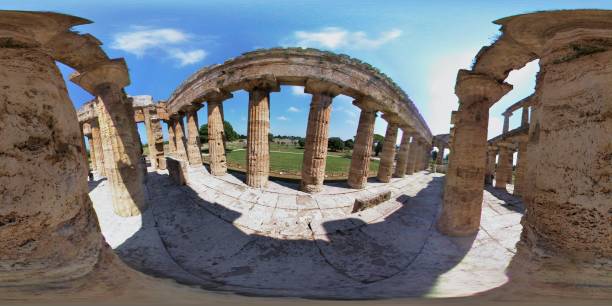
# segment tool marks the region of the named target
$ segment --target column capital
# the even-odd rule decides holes
[[[374,112],[378,111],[378,103],[373,99],[369,97],[363,97],[356,99],[355,99],[352,104],[358,107],[363,111],[374,111]]]
[[[180,110],[181,111],[185,113],[196,112],[201,108],[203,107],[203,105],[198,103],[192,103],[194,104],[187,105],[182,107]]]
[[[384,114],[380,117],[383,119],[389,124],[394,124],[399,125],[401,121],[398,115],[390,113],[386,114]]]
[[[255,79],[245,79],[242,86],[245,90],[250,92],[256,90],[262,90],[270,92],[276,92],[280,91],[280,85],[275,76],[273,75],[265,75]]]
[[[84,89],[94,96],[98,96],[98,89],[102,84],[112,83],[117,85],[118,87],[123,88],[129,85],[130,81],[127,66],[123,58],[119,58],[97,63],[88,67],[82,71],[75,72],[70,76],[70,80]]]
[[[312,79],[307,79],[304,89],[304,92],[310,94],[322,94],[327,95],[331,97],[334,97],[341,93],[342,87],[332,83],[324,81]]]
[[[512,90],[513,86],[504,82],[501,83],[497,80],[489,76],[477,73],[469,70],[461,69],[457,76],[457,82],[455,88],[455,92],[460,100],[460,104],[467,106],[473,103],[484,102],[489,107],[500,99],[511,90]]]
[[[221,102],[228,99],[232,98],[233,96],[232,94],[220,88],[214,88],[207,90],[195,100],[200,101],[198,100],[209,102]]]

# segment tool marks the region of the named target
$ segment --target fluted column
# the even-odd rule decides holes
[[[417,166],[418,154],[420,147],[418,138],[414,137],[412,137],[412,141],[410,144],[409,149],[408,160],[406,166],[405,174],[410,175],[419,170],[416,169]]]
[[[355,100],[353,103],[361,109],[357,133],[355,140],[350,167],[348,181],[349,186],[356,189],[362,189],[366,187],[369,170],[370,159],[372,151],[374,128],[377,112],[373,101],[367,100]]]
[[[526,127],[529,126],[529,106],[524,106],[522,109],[521,125],[522,127]]]
[[[157,169],[162,170],[166,170],[166,160],[164,154],[164,142],[161,121],[157,115],[151,117],[151,121],[150,122],[151,126],[153,146],[155,147],[155,155],[154,157],[156,161]],[[148,146],[151,147],[151,145]]]
[[[147,137],[148,154],[152,169],[158,169],[157,162],[158,164],[157,157],[157,149],[155,146],[155,138],[151,122],[151,116],[150,109],[146,108],[142,109],[144,119],[144,123]]]
[[[100,132],[100,128],[98,119],[97,117],[90,121],[91,127],[92,138],[93,144],[93,150],[95,153],[96,166],[95,169],[97,173],[101,176],[105,176],[104,156],[103,153],[102,142]]]
[[[513,113],[505,113],[501,114],[504,116],[503,128],[503,132],[501,133],[507,133],[509,130],[509,119],[512,114]]]
[[[98,104],[101,134],[103,142],[106,172],[112,191],[113,207],[116,214],[122,216],[131,216],[138,215],[147,208],[144,199],[144,188],[143,184],[144,178],[141,160],[141,149],[139,137],[134,119],[134,111],[123,89],[130,82],[124,60],[114,60],[101,63],[73,75],[71,80],[79,85],[95,96],[102,102]]]
[[[439,149],[438,153],[436,157],[436,164],[439,165],[443,164],[443,159],[445,148],[444,146],[441,146],[437,149]]]
[[[480,74],[465,70],[459,70],[455,91],[460,101],[459,110],[453,114],[454,129],[452,133],[452,142],[447,174],[445,179],[444,198],[442,212],[436,226],[440,232],[447,235],[458,236],[472,235],[479,230],[482,205],[486,160],[489,107],[504,95],[511,90],[512,86]]]
[[[0,11],[2,23],[0,57],[0,86],[2,94],[0,101],[0,281],[2,288],[25,286],[33,288],[43,288],[38,284],[63,282],[85,276],[97,265],[101,250],[105,245],[89,198],[86,177],[87,165],[83,157],[81,134],[75,110],[55,60],[38,47],[42,44],[33,40],[37,37],[52,37],[68,28],[75,17],[51,13]]]
[[[305,192],[314,193],[322,190],[325,177],[326,162],[328,145],[328,139],[332,100],[339,92],[339,88],[334,85],[309,81],[305,88],[305,92],[312,94],[307,126],[301,176],[301,184],[300,189]]]
[[[220,176],[226,174],[227,170],[227,161],[225,152],[226,148],[225,143],[225,137],[223,119],[222,103],[226,96],[221,98],[213,99],[209,99],[207,108],[208,116],[208,138],[210,161],[210,167],[212,175]]]
[[[495,173],[495,169],[497,152],[497,148],[495,147],[489,147],[487,151],[486,167],[485,180],[485,184],[488,185],[492,185],[493,183],[493,178]]]
[[[390,181],[393,171],[396,152],[396,146],[398,130],[399,124],[394,120],[389,118],[382,150],[380,160],[379,169],[377,177],[379,181],[386,183]]]
[[[402,179],[405,175],[408,162],[408,158],[410,145],[410,140],[411,136],[408,129],[406,127],[403,131],[401,142],[395,169],[394,176]]]
[[[181,113],[175,117],[173,122],[174,124],[174,141],[176,149],[175,153],[175,157],[180,160],[184,161],[188,161],[186,145],[186,140],[183,119],[183,114]]]
[[[86,135],[88,142],[90,154],[91,164],[91,170],[93,171],[97,171],[97,161],[96,163],[97,158],[94,148],[94,143],[93,138],[91,134],[87,135]]]
[[[169,153],[170,156],[174,156],[176,152],[176,139],[174,129],[175,131],[175,122],[174,124],[175,119],[174,118],[170,118],[166,121],[168,133]]]
[[[197,108],[193,107],[186,112],[187,116],[188,139],[187,146],[188,147],[187,152],[190,165],[199,167],[202,166],[201,146],[198,128]]]
[[[84,160],[87,167],[87,171],[89,172],[90,166],[87,154],[85,142],[85,139],[84,124],[82,123],[79,124],[80,134],[80,143],[82,150],[81,149],[82,157]]]
[[[522,192],[525,185],[525,171],[527,160],[526,161],[527,149],[527,141],[523,141],[518,143],[518,149],[516,169],[515,177],[513,194],[518,196],[522,195]]]
[[[268,186],[269,168],[269,145],[268,136],[270,129],[270,109],[269,93],[274,90],[278,90],[278,85],[269,83],[264,81],[251,83],[248,87],[249,97],[247,140],[247,165],[246,184],[252,187],[259,188]]]
[[[499,153],[498,160],[495,177],[495,188],[501,189],[505,189],[507,184],[511,183],[512,179],[512,170],[513,152],[510,148],[505,145],[500,145],[499,149]]]

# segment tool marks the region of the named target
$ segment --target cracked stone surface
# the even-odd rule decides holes
[[[367,190],[348,189],[339,184],[325,185],[322,193],[311,196],[298,190],[298,185],[271,181],[268,190],[247,188],[239,179],[230,175],[216,177],[192,168],[189,175],[190,181],[187,186],[175,186],[164,171],[149,172],[147,183],[150,207],[142,216],[119,218],[111,212],[107,181],[101,180],[90,184],[90,193],[106,240],[127,265],[144,273],[210,289],[248,294],[324,298],[363,298],[429,296],[464,296],[488,290],[504,284],[507,280],[504,271],[515,251],[514,244],[518,241],[521,229],[522,202],[510,194],[493,189],[484,192],[482,227],[476,236],[461,238],[446,237],[438,233],[433,226],[441,207],[442,175],[420,172],[401,178],[393,178],[388,185],[370,183]],[[351,199],[367,196],[382,189],[392,190],[391,200],[352,215],[342,207]],[[323,199],[340,197],[335,207],[332,202]],[[322,208],[320,202],[329,204]]]

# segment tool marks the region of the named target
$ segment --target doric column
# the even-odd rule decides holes
[[[411,136],[408,128],[402,128],[403,132],[402,136],[395,169],[394,174],[395,177],[402,178],[405,176],[406,169],[407,167]]]
[[[504,144],[500,144],[499,149],[498,161],[496,170],[495,179],[495,188],[502,189],[506,189],[507,184],[511,183],[512,179],[512,174],[513,152],[511,148]]]
[[[173,130],[174,134],[174,142],[176,149],[174,156],[178,159],[184,161],[188,161],[186,145],[186,140],[183,120],[184,116],[182,113],[177,114],[173,120],[174,126]]]
[[[325,172],[328,142],[328,137],[332,100],[340,91],[339,87],[327,83],[308,81],[305,87],[305,92],[312,94],[307,126],[301,176],[301,184],[300,189],[306,192],[313,193],[321,191],[325,177]]]
[[[195,106],[186,111],[187,117],[188,138],[187,145],[187,152],[190,166],[194,166],[201,167],[202,165],[201,146],[198,128],[198,124],[197,109],[200,108]]]
[[[513,194],[519,197],[522,193],[525,181],[525,170],[526,166],[527,142],[522,140],[518,145],[517,161],[515,177]]]
[[[460,70],[455,90],[460,102],[459,110],[453,114],[454,129],[452,135],[452,153],[449,157],[448,169],[445,182],[443,209],[437,224],[438,230],[443,234],[456,236],[470,235],[479,230],[482,205],[485,169],[486,160],[489,107],[504,95],[511,90],[512,86],[498,81],[489,77],[464,70]]]
[[[495,169],[497,152],[497,148],[495,147],[489,146],[487,152],[486,167],[485,180],[485,184],[488,185],[492,185],[493,183],[493,178],[495,173]]]
[[[503,130],[502,134],[504,134],[508,132],[509,130],[509,119],[512,114],[511,112],[509,113],[505,113],[501,114],[504,116]]]
[[[97,171],[97,161],[96,163],[97,157],[95,153],[94,146],[93,138],[90,133],[89,135],[86,135],[87,141],[88,139],[89,151],[90,151],[91,167],[92,171]]]
[[[226,175],[227,170],[227,161],[225,152],[226,148],[225,142],[226,138],[224,131],[223,112],[223,101],[232,97],[232,94],[225,93],[209,98],[207,110],[208,114],[208,138],[210,161],[210,165],[211,173],[216,176]]]
[[[89,159],[88,159],[85,141],[86,134],[85,131],[85,123],[79,123],[79,127],[81,134],[80,141],[81,139],[80,144],[82,148],[81,153],[82,151],[82,156],[85,162],[85,164],[87,167],[87,172],[89,172],[90,166]],[[90,155],[91,157],[91,152]]]
[[[521,126],[523,127],[527,127],[529,124],[529,106],[524,106],[522,109]]]
[[[151,108],[144,108],[142,109],[144,120],[145,128],[147,136],[148,151],[149,159],[151,163],[151,167],[154,169],[158,169],[157,162],[158,164],[157,157],[157,149],[155,145],[155,138],[151,122]],[[153,106],[153,110],[155,109]]]
[[[174,130],[175,128],[174,118],[170,118],[166,121],[168,133],[169,156],[174,156],[176,152],[176,139]]]
[[[157,165],[157,169],[162,170],[166,170],[166,161],[164,151],[164,145],[163,132],[161,123],[161,119],[160,119],[156,109],[151,111],[151,118],[150,123],[152,135],[152,139],[155,149],[155,153],[156,153],[155,157]]]
[[[138,215],[147,208],[144,199],[143,175],[141,159],[141,149],[139,137],[134,119],[134,111],[123,89],[130,83],[127,68],[124,61],[120,59],[100,63],[73,75],[71,80],[99,98],[98,109],[105,161],[106,174],[112,190],[113,206],[115,213],[121,216],[131,216]]]
[[[445,147],[440,145],[438,153],[436,157],[436,164],[439,165],[443,164],[443,159]]]
[[[103,153],[102,141],[100,133],[100,128],[98,118],[96,117],[90,121],[92,138],[93,146],[93,150],[95,153],[95,159],[96,165],[95,169],[97,173],[101,176],[105,176],[104,156]]]
[[[397,119],[392,116],[387,116],[385,115],[382,117],[388,121],[388,125],[386,130],[385,137],[381,154],[378,174],[377,176],[378,180],[385,183],[390,181],[393,171],[394,164],[396,152],[396,146],[398,130],[399,125],[398,124]]]
[[[279,90],[278,84],[272,81],[262,80],[252,82],[246,86],[249,93],[248,125],[247,136],[247,163],[246,184],[252,187],[259,188],[266,187],[268,183],[269,169],[269,145],[268,136],[270,129],[270,114],[269,110],[270,106],[269,95],[270,92]]]
[[[408,159],[405,172],[406,175],[410,175],[417,171],[417,163],[420,147],[419,141],[417,137],[413,135],[412,140],[411,144],[410,142],[409,150]]]
[[[0,282],[4,287],[33,286],[43,283],[57,283],[85,276],[97,265],[104,244],[88,194],[86,178],[87,165],[83,157],[81,134],[75,110],[55,60],[39,47],[42,43],[33,39],[53,37],[81,19],[75,17],[51,13],[0,11],[0,18],[3,24],[0,33],[0,87],[2,91],[0,106],[0,229]]]
[[[355,140],[350,167],[348,179],[348,184],[351,188],[362,189],[366,187],[369,170],[370,159],[372,150],[373,142],[374,127],[377,114],[375,103],[367,98],[363,100],[355,100],[353,103],[361,109],[357,133]]]

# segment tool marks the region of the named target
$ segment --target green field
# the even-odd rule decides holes
[[[303,155],[303,150],[295,148],[290,151],[284,151],[280,152],[271,148],[270,157],[270,171],[275,172],[297,173],[301,172]],[[342,173],[347,175],[350,164],[350,157],[346,157],[342,155],[333,154],[329,154],[326,163],[326,173],[329,175],[338,175]],[[239,164],[241,168],[246,168],[246,150],[242,149],[237,149],[227,153],[227,159],[230,164]],[[370,172],[377,172],[379,163],[376,159],[370,162]]]

